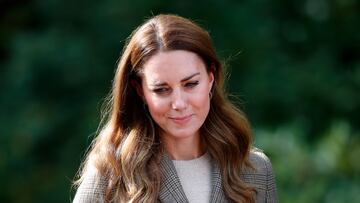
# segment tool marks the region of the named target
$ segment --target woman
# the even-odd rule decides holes
[[[222,67],[216,56],[209,34],[191,21],[175,15],[158,15],[148,20],[134,31],[124,50],[117,69],[107,111],[108,115],[106,122],[93,144],[80,173],[79,186],[73,202],[273,202],[277,202],[275,183],[270,161],[262,152],[252,149],[251,130],[245,115],[227,100],[223,91],[224,79]]]

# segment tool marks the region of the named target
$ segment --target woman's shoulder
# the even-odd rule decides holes
[[[274,176],[271,162],[269,158],[267,157],[263,151],[257,148],[253,148],[250,152],[249,156],[249,160],[250,166],[244,166],[242,170],[242,174],[241,174],[244,181],[250,183],[256,183],[261,185],[267,183],[265,182]]]
[[[89,202],[104,202],[105,192],[106,188],[108,184],[107,178],[103,175],[94,167],[89,167],[86,171],[81,179],[82,180],[78,188],[77,189],[75,196],[73,200],[74,203]]]
[[[265,174],[269,173],[269,170],[273,171],[272,170],[272,165],[270,160],[261,149],[253,147],[250,152],[249,157],[249,161],[253,168],[255,169],[256,173],[265,173]]]
[[[257,191],[256,196],[256,202],[277,202],[277,196],[276,192],[275,179],[270,159],[269,159],[261,149],[253,148],[250,152],[249,158],[250,166],[245,166],[242,171],[241,177],[243,181],[252,187]]]
[[[256,198],[256,202],[278,202],[276,187],[275,178],[270,159],[267,157],[263,151],[257,148],[254,148],[250,151],[249,160],[251,167],[245,167],[243,171],[242,176],[243,181],[255,188],[257,192]]]

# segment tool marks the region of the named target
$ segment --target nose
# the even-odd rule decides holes
[[[173,94],[171,106],[172,109],[177,111],[181,111],[187,108],[187,106],[186,95],[180,90],[178,89],[174,91]]]

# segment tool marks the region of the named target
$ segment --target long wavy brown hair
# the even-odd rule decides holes
[[[174,15],[158,15],[149,19],[132,33],[124,48],[123,52],[118,64],[112,90],[108,98],[108,104],[104,112],[104,117],[100,129],[99,134],[93,142],[82,168],[79,172],[79,179],[76,184],[80,184],[89,167],[96,168],[99,174],[107,179],[107,185],[105,199],[111,202],[156,202],[159,194],[161,179],[159,164],[163,150],[156,125],[150,116],[141,99],[137,94],[135,89],[131,84],[132,80],[140,80],[139,74],[143,65],[150,57],[159,52],[164,52],[174,50],[186,50],[198,54],[205,64],[208,71],[213,73],[215,80],[212,90],[212,95],[209,114],[200,130],[201,136],[208,151],[220,168],[224,192],[229,199],[234,202],[254,202],[253,195],[254,189],[246,185],[241,179],[241,169],[246,165],[250,165],[248,159],[252,142],[250,126],[243,112],[236,108],[226,97],[224,90],[224,75],[222,66],[217,57],[209,34],[203,29],[190,20]]]

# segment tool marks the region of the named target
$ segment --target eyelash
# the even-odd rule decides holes
[[[158,94],[161,94],[166,92],[167,90],[168,92],[168,88],[158,88],[156,89],[155,89],[152,91]]]
[[[155,92],[157,94],[163,94],[167,92],[168,90],[169,92],[169,88],[165,88],[166,87],[162,88],[158,88],[153,90],[153,92]],[[196,87],[199,83],[199,81],[194,81],[196,82],[189,82],[185,84],[186,89],[187,88],[191,88],[189,89]]]
[[[188,87],[192,88],[198,85],[199,83],[199,81],[193,81],[195,82],[190,82],[185,84],[186,87]]]

